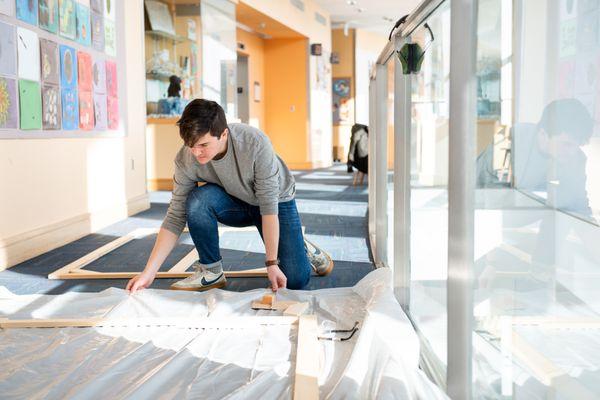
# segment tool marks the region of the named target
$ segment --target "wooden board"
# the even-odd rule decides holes
[[[304,315],[299,317],[297,354],[295,371],[293,400],[314,400],[319,399],[319,387],[318,383],[319,363],[319,353],[318,332],[317,319],[315,315]]]
[[[73,270],[80,269],[107,254],[117,248],[120,247],[134,239],[150,234],[156,233],[158,229],[137,229],[126,235],[116,239],[97,249],[88,254],[57,270],[48,275],[48,279],[61,279],[56,277],[65,274]]]
[[[63,280],[84,279],[130,279],[142,272],[132,272],[128,271],[120,272],[104,272],[82,269],[87,265],[116,249],[133,240],[149,234],[155,234],[160,230],[153,228],[142,228],[135,230],[124,236],[118,238],[84,256],[61,268],[49,274],[47,279],[59,279]],[[196,248],[190,252],[176,264],[166,272],[158,272],[154,278],[178,279],[182,279],[192,275],[194,273],[186,270],[199,258]],[[268,277],[266,267],[243,270],[229,271],[224,271],[226,277],[230,278],[247,277]],[[219,227],[219,233],[234,231],[249,231],[256,230],[255,226],[241,228],[225,227]],[[184,231],[188,232],[187,226]]]
[[[72,327],[128,327],[161,326],[192,328],[242,328],[263,325],[291,325],[297,322],[298,318],[294,317],[278,316],[241,316],[243,317],[219,318],[206,317],[202,318],[166,318],[162,317],[115,319],[101,317],[97,318],[49,319],[23,319],[13,320],[5,318],[0,318],[0,328],[4,329],[17,328],[49,328]]]

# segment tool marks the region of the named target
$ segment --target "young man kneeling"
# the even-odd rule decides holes
[[[265,244],[268,278],[274,291],[280,288],[301,289],[309,282],[312,267],[321,276],[331,272],[333,263],[328,255],[303,238],[301,223],[294,198],[296,183],[285,163],[276,155],[268,138],[262,131],[244,124],[234,123],[228,125],[223,109],[215,102],[197,98],[187,105],[178,124],[184,144],[176,155],[172,200],[144,271],[128,282],[127,289],[133,292],[150,286],[158,270],[175,245],[186,224],[200,257],[194,265],[195,272],[189,277],[173,284],[170,288],[181,290],[203,290],[215,287],[223,287],[226,283],[219,246],[218,223],[234,227],[256,226]]]

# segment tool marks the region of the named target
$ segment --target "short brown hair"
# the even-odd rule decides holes
[[[191,147],[202,137],[208,133],[213,136],[219,138],[224,131],[228,126],[223,108],[217,103],[213,101],[202,99],[195,99],[186,106],[180,118],[177,123],[179,127],[181,137],[186,145]]]

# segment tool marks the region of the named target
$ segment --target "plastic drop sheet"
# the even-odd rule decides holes
[[[297,328],[297,324],[228,328],[136,327],[48,328],[0,329],[0,399],[83,399],[96,398],[119,399],[291,399],[296,355]],[[276,299],[310,302],[308,313],[316,314],[320,331],[351,328],[356,320],[360,323],[358,332],[348,341],[319,341],[320,361],[319,386],[321,399],[446,399],[445,394],[418,369],[419,341],[408,319],[393,296],[390,270],[378,268],[353,287],[305,291],[280,290]],[[269,291],[255,290],[241,293],[216,290],[201,293],[147,289],[132,295],[121,289],[112,288],[99,293],[68,293],[60,295],[15,295],[0,286],[0,316],[12,319],[80,318],[97,317],[134,319],[143,317],[220,318],[255,315],[281,315],[281,311],[252,310],[250,304]]]

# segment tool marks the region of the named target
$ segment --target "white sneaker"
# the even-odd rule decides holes
[[[173,290],[201,291],[210,289],[224,287],[226,284],[226,280],[223,270],[219,273],[213,273],[205,269],[197,262],[193,266],[195,271],[192,275],[171,285],[170,288]]]
[[[306,253],[312,268],[317,274],[321,276],[325,276],[329,274],[333,270],[334,263],[329,254],[324,251],[312,242],[305,238],[304,239],[304,244]]]

